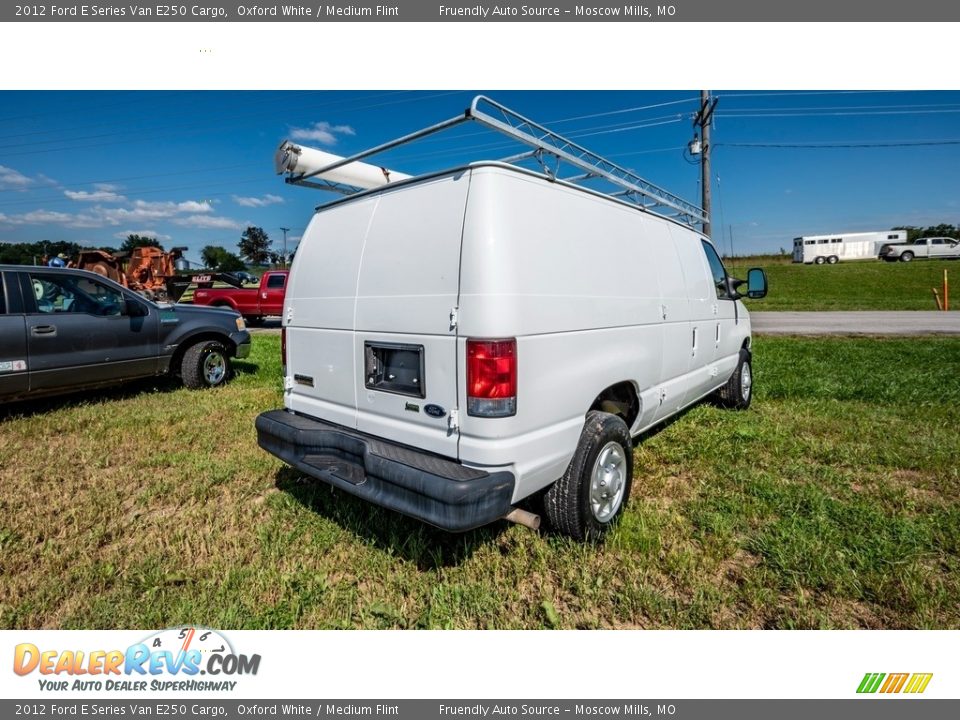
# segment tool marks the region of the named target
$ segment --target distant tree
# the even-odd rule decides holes
[[[921,236],[924,237],[950,237],[957,238],[960,234],[957,227],[953,225],[940,223],[939,225],[927,227],[923,232]]]
[[[246,269],[242,260],[236,255],[219,246],[205,246],[201,251],[201,257],[205,266],[209,269],[221,272],[232,272]]]
[[[114,255],[120,250],[111,246],[100,246],[95,249],[100,250],[109,254]]]
[[[903,230],[907,231],[907,242],[912,243],[919,238],[930,237],[950,237],[960,239],[960,227],[954,225],[941,223],[940,224],[923,228],[914,226],[898,226],[891,229],[896,230]]]
[[[78,244],[72,242],[43,240],[38,242],[26,243],[21,243],[5,241],[0,241],[0,263],[28,265],[35,263],[40,263],[43,257],[52,257],[62,253],[70,259],[74,258],[81,248]]]
[[[254,226],[249,226],[243,233],[240,241],[238,245],[241,257],[246,258],[248,262],[254,265],[265,265],[271,258],[270,240],[267,234],[262,228]]]
[[[155,247],[163,249],[161,245],[157,239],[137,234],[129,234],[120,246],[120,251],[125,252],[130,252],[136,248],[145,247]]]

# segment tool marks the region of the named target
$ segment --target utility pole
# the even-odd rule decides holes
[[[703,232],[705,236],[711,237],[711,164],[710,160],[711,152],[711,128],[712,116],[718,101],[717,97],[712,99],[708,90],[701,90],[701,107],[694,119],[694,126],[699,128],[702,142],[701,159],[701,173],[702,207],[706,219],[703,225]]]
[[[287,232],[291,229],[286,227],[281,227],[283,234],[283,268],[287,268]]]

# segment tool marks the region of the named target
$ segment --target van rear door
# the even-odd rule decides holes
[[[456,459],[459,433],[456,427],[457,389],[456,324],[451,320],[458,302],[461,239],[469,175],[465,172],[386,189],[319,210],[303,236],[288,284],[284,321],[287,353],[286,406],[293,410],[380,437]]]
[[[459,434],[456,420],[458,380],[456,344],[461,243],[469,177],[469,171],[422,182],[383,193],[369,227],[360,268],[357,290],[354,350],[356,358],[357,430],[457,459]]]

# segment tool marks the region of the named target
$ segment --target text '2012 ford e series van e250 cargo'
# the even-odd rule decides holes
[[[729,278],[712,243],[692,226],[704,220],[699,209],[481,96],[463,116],[346,159],[286,143],[278,150],[278,171],[289,171],[288,182],[338,189],[348,195],[318,208],[304,235],[291,270],[282,322],[286,408],[261,414],[256,422],[260,446],[301,471],[369,501],[451,531],[464,531],[504,517],[537,527],[540,517],[516,505],[543,490],[543,510],[551,526],[578,539],[598,538],[620,516],[631,490],[632,438],[708,395],[733,408],[747,408],[752,394],[750,320],[739,297],[743,282]],[[510,162],[479,162],[413,178],[359,162],[364,157],[466,120],[475,120],[534,148],[523,156],[538,162],[549,155],[623,191],[615,196],[555,175],[544,162],[534,171]],[[747,295],[761,298],[766,292],[766,275],[750,270]]]

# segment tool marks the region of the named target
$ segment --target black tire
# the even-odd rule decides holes
[[[619,519],[629,498],[632,482],[633,459],[631,439],[627,425],[619,416],[592,410],[587,416],[576,451],[564,475],[546,491],[543,502],[546,518],[553,528],[579,541],[599,540]],[[604,492],[600,486],[613,487],[618,497],[612,498],[608,504],[594,508],[591,495]],[[607,463],[599,465],[605,458]]]
[[[182,357],[180,372],[184,385],[189,388],[197,389],[214,387],[225,384],[230,377],[232,371],[230,355],[222,342],[212,340],[198,342],[187,349]]]
[[[900,255],[900,262],[911,262],[914,258],[914,252],[906,251]]]
[[[826,257],[825,259],[823,256],[819,256],[815,258],[814,263],[818,265],[823,265],[826,261]]]
[[[838,256],[832,255],[827,258],[827,260],[828,264],[836,264],[840,261],[839,260]]]
[[[752,366],[752,359],[750,351],[744,348],[739,352],[739,361],[735,371],[727,382],[714,393],[714,398],[718,404],[729,409],[744,410],[750,406],[752,398],[753,381]]]

